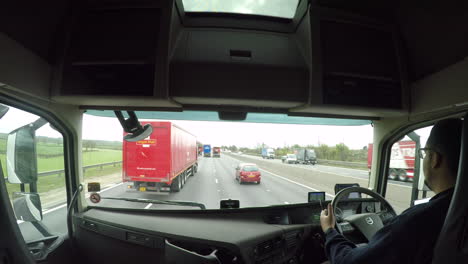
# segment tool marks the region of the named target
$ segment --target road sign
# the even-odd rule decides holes
[[[101,199],[100,195],[97,193],[92,193],[90,196],[90,201],[93,203],[99,203]]]

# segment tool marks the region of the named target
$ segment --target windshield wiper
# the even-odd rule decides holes
[[[201,203],[192,202],[180,201],[174,201],[154,200],[150,199],[132,198],[122,198],[106,197],[102,197],[102,199],[117,200],[132,202],[150,203],[157,204],[172,205],[187,206],[198,207],[203,210],[206,209],[205,205]]]

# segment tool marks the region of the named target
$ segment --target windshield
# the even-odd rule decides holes
[[[208,209],[219,209],[220,200],[231,199],[240,201],[240,207],[258,207],[308,202],[308,191],[325,191],[327,200],[332,199],[335,193],[335,183],[358,183],[362,186],[368,186],[367,147],[373,138],[373,127],[366,122],[326,119],[320,125],[309,124],[307,120],[295,117],[294,122],[305,120],[303,124],[181,120],[148,118],[160,116],[157,112],[136,112],[142,125],[150,124],[153,128],[152,134],[146,138],[133,142],[123,141],[124,132],[119,122],[110,111],[87,111],[83,118],[83,145],[82,156],[85,182],[99,182],[101,186],[101,197],[133,199],[141,199],[132,202],[123,200],[103,199],[97,204],[88,200],[89,205],[106,207],[175,210],[200,210],[200,207],[173,203],[179,201],[203,204]],[[298,155],[306,150],[314,150],[317,159],[312,160]],[[101,112],[105,113],[110,112],[109,117],[95,116]],[[268,121],[266,114],[260,120]],[[242,173],[243,171],[250,172],[257,171],[261,173]],[[156,201],[171,201],[164,204]],[[267,151],[273,154],[266,157]]]
[[[243,171],[251,172],[256,171],[258,171],[258,167],[249,165],[243,167]]]
[[[257,15],[286,18],[290,19],[294,17],[299,1],[300,0],[222,0],[207,0],[203,1],[197,0],[182,0],[183,5],[185,12],[198,12],[221,13],[246,14],[253,15]]]

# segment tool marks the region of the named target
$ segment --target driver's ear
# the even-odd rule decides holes
[[[440,153],[436,152],[431,152],[430,155],[430,164],[431,168],[435,169],[440,167],[442,162],[442,155]]]

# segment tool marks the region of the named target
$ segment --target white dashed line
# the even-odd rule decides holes
[[[218,180],[219,179],[215,178],[215,183],[218,184]]]
[[[289,204],[289,202],[285,201],[284,204]]]
[[[67,206],[66,202],[65,204],[63,204],[54,208],[44,211],[43,214],[44,215],[52,212]]]
[[[320,191],[318,190],[308,186],[294,181],[278,175],[266,170],[262,169],[261,170],[270,174],[274,176],[284,180],[295,184],[311,190],[314,191]],[[326,193],[326,195],[333,198],[335,196],[328,193]]]
[[[412,189],[412,187],[401,184],[389,183],[387,184],[390,185],[401,187]]]
[[[270,190],[268,189],[265,191],[270,192]]]
[[[143,209],[148,209],[154,204],[150,203]]]
[[[63,203],[65,204],[62,204],[53,208],[47,210],[42,213],[44,215],[51,213],[65,207],[67,207],[67,203]],[[106,191],[114,188],[119,186],[123,184],[122,182],[120,183],[119,183],[104,189],[97,193],[102,193]],[[17,220],[17,223],[20,224],[24,222],[25,221],[19,220]],[[89,193],[85,195],[85,198],[89,198],[90,194]]]

